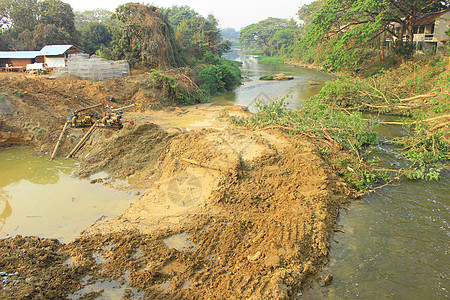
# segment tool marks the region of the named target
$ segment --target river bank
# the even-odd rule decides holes
[[[132,111],[124,114],[124,121],[132,120],[134,124],[125,123],[123,130],[99,129],[76,156],[81,164],[76,173],[83,178],[106,169],[109,179],[100,178],[91,184],[105,184],[112,178],[127,180],[128,184],[119,189],[138,189],[143,194],[118,217],[99,220],[83,232],[80,238],[65,244],[55,239],[16,236],[0,240],[0,271],[11,274],[0,294],[4,298],[64,298],[95,297],[107,283],[120,285],[116,296],[163,298],[238,297],[298,298],[311,283],[320,279],[317,272],[326,262],[338,209],[353,197],[353,192],[317,154],[307,139],[286,136],[275,130],[250,130],[231,126],[229,116],[247,116],[250,112],[240,106],[228,107],[200,105],[191,107],[146,112]],[[13,124],[24,132],[37,132],[27,142],[48,155],[56,141],[66,113],[81,105],[63,98],[58,90],[62,88],[55,79],[14,78],[18,86],[32,80],[36,93],[22,88],[22,96],[7,92],[8,102],[13,111],[3,124]],[[67,153],[87,129],[70,129],[59,153]],[[65,87],[79,84],[66,78]],[[86,97],[82,105],[96,104]]]

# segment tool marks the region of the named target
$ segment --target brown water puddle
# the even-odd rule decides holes
[[[113,217],[122,213],[137,197],[133,191],[128,192],[118,191],[100,184],[91,184],[89,180],[82,180],[71,176],[74,166],[74,160],[58,160],[50,162],[46,157],[32,156],[32,149],[24,148],[2,150],[0,154],[0,230],[3,237],[19,235],[33,235],[43,237],[56,238],[64,242],[70,242],[79,236],[80,232],[97,220]],[[106,173],[99,175],[105,177]]]

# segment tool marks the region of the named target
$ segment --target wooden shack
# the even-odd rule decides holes
[[[2,71],[20,71],[25,70],[26,65],[30,64],[35,62],[36,57],[39,55],[40,51],[0,51],[0,66]]]
[[[35,63],[44,63],[47,68],[52,68],[65,67],[68,58],[73,54],[83,53],[82,51],[72,45],[47,45],[39,51],[0,51],[0,66],[2,71],[25,71],[27,65]]]
[[[47,45],[40,50],[39,56],[43,57],[43,63],[49,68],[53,68],[64,67],[66,66],[66,62],[69,57],[74,54],[82,53],[82,51],[72,45]]]

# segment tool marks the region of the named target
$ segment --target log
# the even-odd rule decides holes
[[[418,95],[413,97],[401,99],[398,101],[403,102],[411,101],[423,98],[428,98],[433,97],[437,95],[434,91],[433,93],[427,94]]]
[[[89,130],[76,146],[73,149],[69,154],[67,157],[68,158],[72,157],[84,144],[93,132],[97,127],[98,126],[98,122],[97,122],[93,124]]]
[[[54,150],[50,158],[50,160],[53,160],[55,156],[61,142],[64,135],[64,133],[68,126],[69,122],[70,121],[66,121],[66,122],[62,130],[56,145],[55,146]]]

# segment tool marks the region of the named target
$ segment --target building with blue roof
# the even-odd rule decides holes
[[[40,51],[0,51],[0,66],[5,70],[21,70],[25,70],[25,68],[28,64],[39,63],[44,63],[49,68],[65,67],[68,58],[73,54],[81,53],[82,51],[71,45],[48,45],[43,47]]]

